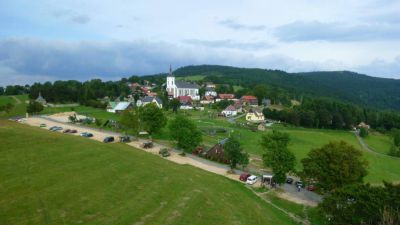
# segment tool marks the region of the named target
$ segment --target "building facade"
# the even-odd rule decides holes
[[[170,72],[168,76],[167,75],[166,91],[167,91],[170,98],[176,98],[180,96],[189,96],[194,100],[200,100],[199,90],[199,86],[198,85],[194,83],[190,83],[183,81],[176,80],[174,75],[172,74],[172,70],[170,67]]]

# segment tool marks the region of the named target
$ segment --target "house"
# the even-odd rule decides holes
[[[47,102],[46,101],[42,96],[40,91],[39,94],[35,101],[43,105],[46,105]]]
[[[159,108],[162,108],[163,106],[162,100],[158,97],[146,96],[144,97],[140,99],[138,99],[137,103],[136,101],[136,106],[140,107],[143,106],[148,105],[146,104],[152,103],[157,104],[155,105]]]
[[[241,104],[239,100],[237,100],[234,104],[233,106],[235,107],[237,112],[240,113],[244,112],[243,111],[242,105]]]
[[[370,125],[369,125],[364,122],[362,122],[358,124],[359,125],[356,127],[360,129],[361,128],[368,129],[366,130],[370,129]]]
[[[185,104],[193,102],[192,101],[192,100],[191,96],[178,96],[177,98],[180,102],[181,104]]]
[[[115,107],[113,111],[115,112],[113,113],[121,113],[126,110],[128,110],[134,108],[134,106],[132,102],[119,102]]]
[[[200,102],[202,104],[210,104],[214,103],[214,97],[210,95],[206,95],[208,96],[204,96]]]
[[[235,95],[233,94],[218,94],[218,98],[215,100],[218,102],[222,100],[230,100],[235,101],[236,99],[235,100]]]
[[[237,111],[236,107],[234,105],[230,105],[228,106],[222,111],[222,115],[224,115],[226,117],[236,116],[238,112]]]
[[[248,113],[246,115],[246,120],[250,122],[257,123],[265,122],[264,121],[265,119],[263,113],[258,109],[253,108],[251,109],[250,109]]]
[[[206,88],[210,88],[215,89],[216,87],[216,85],[212,82],[206,82],[205,85]]]
[[[183,81],[175,80],[175,78],[173,74],[172,75],[172,70],[170,66],[170,71],[168,76],[167,77],[166,91],[167,91],[170,98],[176,98],[182,96],[189,96],[194,100],[200,100],[199,90],[199,86],[198,85],[194,83],[190,83]]]
[[[241,99],[240,98],[242,104],[245,105],[254,106],[258,106],[258,101],[256,97],[254,96],[248,95],[244,95],[246,96],[242,96]]]
[[[226,142],[229,139],[227,138],[220,141],[206,152],[205,157],[212,160],[224,163],[229,163],[229,160],[226,159],[226,156],[225,156],[223,147]]]
[[[206,87],[205,94],[205,96],[211,96],[216,97],[217,95],[217,93],[214,88]]]
[[[108,103],[106,109],[107,112],[115,113],[115,110],[114,110],[117,104],[117,102],[111,101],[109,102]]]

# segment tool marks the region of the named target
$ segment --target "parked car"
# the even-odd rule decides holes
[[[124,143],[129,142],[131,141],[131,140],[129,136],[121,136],[119,138],[121,143],[122,142],[126,142]]]
[[[246,185],[247,184],[251,185],[257,182],[258,177],[254,175],[252,175],[248,177],[246,181]]]
[[[104,138],[103,142],[106,143],[113,142],[114,141],[114,137],[110,136],[105,138]]]
[[[247,178],[250,177],[250,174],[245,172],[241,174],[239,178],[240,180],[244,182],[247,181]]]
[[[292,184],[294,180],[293,179],[293,178],[288,177],[286,180],[287,185],[288,184]]]
[[[69,133],[77,133],[77,130],[73,129],[69,131],[71,132]]]
[[[296,187],[300,187],[303,188],[304,187],[304,183],[301,181],[296,181],[295,183]]]
[[[306,189],[309,191],[315,191],[316,190],[316,186],[311,184],[312,185],[308,185]]]
[[[169,149],[165,148],[161,148],[163,149],[160,149],[159,153],[162,157],[166,157],[170,156],[170,154]]]
[[[145,149],[149,148],[152,148],[153,146],[153,142],[146,142],[144,143],[143,144],[143,148],[147,148]]]
[[[71,130],[69,129],[67,129],[62,132],[64,133],[70,133]]]
[[[55,131],[63,130],[63,128],[58,126],[54,126],[52,127],[48,130]]]
[[[93,137],[93,134],[86,132],[84,132],[80,134],[80,136],[85,137]]]
[[[38,126],[40,127],[46,127],[46,124],[43,123]]]

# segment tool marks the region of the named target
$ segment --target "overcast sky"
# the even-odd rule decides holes
[[[143,1],[127,0],[102,1],[98,0],[71,0],[67,1],[55,0],[0,0],[0,85],[52,81],[59,79],[70,79],[85,80],[93,78],[117,79],[135,74],[140,75],[167,72],[170,64],[175,68],[187,65],[210,64],[279,69],[291,72],[297,72],[321,70],[350,70],[378,77],[400,78],[400,1],[390,0],[337,0],[333,1],[299,0],[282,1],[250,0],[174,0],[166,1],[147,0]]]

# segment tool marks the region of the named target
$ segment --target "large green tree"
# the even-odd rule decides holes
[[[356,149],[351,145],[350,145],[345,142],[341,141],[339,142],[331,142],[319,148],[314,149],[309,152],[306,158],[302,159],[303,169],[302,176],[304,179],[316,182],[317,187],[321,188],[322,191],[330,192],[338,188],[355,183],[362,183],[364,177],[367,173],[366,167],[368,162],[362,157],[362,152]]]
[[[43,111],[44,108],[42,104],[35,101],[31,101],[28,105],[26,110],[28,114],[29,113],[32,114],[39,113],[39,112]]]
[[[139,114],[138,110],[134,109],[136,110],[125,110],[121,115],[119,120],[119,124],[123,130],[127,133],[130,131],[135,134],[139,133],[140,127]]]
[[[202,136],[201,132],[197,127],[195,123],[187,118],[181,115],[177,115],[170,123],[168,129],[169,127],[170,134],[173,140],[177,142],[177,147],[185,151],[185,152],[189,152],[199,145],[202,141]]]
[[[346,225],[350,224],[355,225],[391,225],[400,224],[400,185],[394,185],[386,183],[384,186],[371,186],[368,184],[359,184],[351,185],[341,188],[326,196],[323,201],[319,206],[320,210],[325,216],[327,223],[337,225]]]
[[[246,166],[248,163],[248,155],[245,151],[244,153],[243,150],[240,145],[240,143],[236,138],[232,137],[231,137],[224,143],[223,147],[225,156],[229,161],[231,170],[232,170],[236,167],[238,163],[243,165],[241,166]]]
[[[266,86],[264,85],[257,85],[256,87],[255,85],[254,92],[253,90],[255,96],[256,96],[258,101],[258,105],[261,105],[262,101],[267,95],[268,90]]]
[[[152,103],[150,103],[140,108],[139,115],[140,122],[141,122],[145,130],[150,134],[157,132],[165,126],[167,122],[167,118],[164,113],[162,109],[158,108],[156,104]]]
[[[172,108],[173,112],[177,113],[179,108],[181,104],[179,100],[176,98],[173,99],[169,102],[171,103],[169,103]]]
[[[280,132],[274,129],[273,132],[262,136],[261,144],[265,151],[263,155],[263,161],[265,166],[272,168],[274,174],[273,178],[276,183],[281,184],[285,182],[287,173],[294,170],[295,162],[295,156],[287,147],[290,140],[289,135],[286,133]]]

